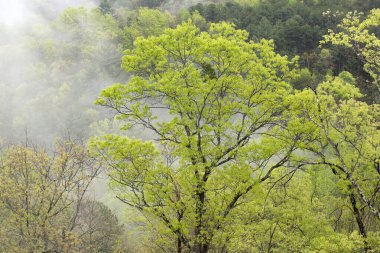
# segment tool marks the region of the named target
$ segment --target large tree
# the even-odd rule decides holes
[[[259,184],[270,178],[271,173],[290,160],[298,138],[292,131],[287,131],[287,101],[291,88],[287,81],[293,74],[291,61],[275,53],[272,41],[262,40],[258,44],[248,40],[248,33],[226,23],[212,24],[208,32],[201,32],[190,22],[165,31],[162,36],[136,39],[134,50],[126,50],[122,65],[125,70],[133,74],[128,84],[116,84],[102,91],[97,103],[115,111],[119,119],[125,122],[125,128],[142,127],[151,142],[118,135],[109,135],[92,140],[92,147],[101,155],[108,166],[112,185],[121,201],[140,210],[148,217],[164,224],[165,229],[159,232],[173,239],[172,249],[180,253],[183,248],[196,252],[207,252],[221,242],[214,243],[213,239],[221,229],[227,229],[227,218],[244,202],[247,195]]]

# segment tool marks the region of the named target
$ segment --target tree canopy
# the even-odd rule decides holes
[[[133,74],[127,85],[116,84],[102,91],[97,103],[115,110],[119,119],[125,121],[125,128],[140,125],[150,131],[155,142],[147,142],[127,137],[111,135],[92,141],[93,148],[102,154],[110,168],[110,175],[121,200],[130,205],[159,217],[173,235],[178,238],[178,247],[184,247],[195,252],[205,252],[213,246],[213,238],[219,230],[225,229],[225,220],[249,192],[253,191],[256,185],[268,179],[272,172],[289,160],[297,139],[296,135],[285,138],[286,118],[283,113],[286,109],[285,101],[291,89],[288,81],[292,76],[294,63],[274,52],[272,42],[264,40],[258,43],[246,42],[248,35],[245,31],[236,29],[228,23],[212,24],[208,32],[200,32],[191,22],[180,25],[175,29],[166,30],[162,36],[136,39],[134,50],[126,50],[122,66]]]
[[[364,70],[371,76],[373,85],[375,85],[380,95],[380,53],[380,36],[379,32],[380,20],[380,9],[373,9],[367,17],[363,20],[361,20],[361,15],[355,12],[348,13],[345,19],[343,19],[342,23],[338,25],[338,31],[329,30],[329,34],[325,35],[323,43],[330,43],[334,45],[340,45],[352,49],[357,54],[364,65]]]

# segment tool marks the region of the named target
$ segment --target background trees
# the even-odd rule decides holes
[[[14,31],[6,30],[2,36],[0,51],[2,55],[1,67],[2,71],[1,85],[5,90],[11,90],[1,102],[2,111],[7,111],[12,113],[0,115],[2,137],[19,140],[27,128],[29,138],[36,139],[40,142],[52,142],[55,137],[61,137],[68,133],[79,138],[85,138],[89,124],[99,119],[99,114],[92,105],[98,91],[103,86],[100,80],[113,80],[119,73],[120,52],[118,46],[120,38],[118,25],[111,15],[104,15],[97,9],[76,8],[72,7],[67,9],[51,22],[47,23],[40,20],[33,22],[20,29],[19,34]],[[22,31],[26,28],[28,33]]]
[[[128,252],[126,247],[128,245],[122,245],[125,239],[124,235],[125,229],[120,223],[115,214],[106,205],[101,202],[87,198],[81,205],[78,215],[77,224],[74,232],[78,235],[78,242],[75,248],[75,251],[80,252],[102,252],[107,253],[120,252]]]
[[[319,81],[323,80],[326,74],[326,69],[319,68],[324,54],[319,47],[319,41],[323,40],[323,35],[327,33],[329,28],[333,31],[344,31],[349,36],[353,36],[354,32],[347,32],[348,27],[357,26],[360,21],[357,12],[363,12],[364,15],[368,15],[371,9],[376,7],[373,1],[277,1],[252,1],[252,4],[241,4],[234,2],[214,4],[198,4],[189,8],[190,12],[198,11],[208,22],[228,21],[236,24],[238,28],[247,30],[252,40],[271,39],[275,40],[275,48],[277,52],[287,55],[300,55],[300,66],[307,68]],[[343,71],[349,71],[356,76],[356,84],[365,95],[362,99],[370,103],[374,102],[380,95],[376,89],[365,84],[373,81],[373,77],[363,70],[365,64],[360,53],[340,48],[330,48],[329,70],[336,75]],[[367,38],[367,48],[371,44],[372,52],[377,52],[375,43],[369,42],[378,40],[378,34],[372,34],[370,40],[368,36],[376,30],[374,25],[370,25],[371,22],[377,24],[375,10],[367,19],[355,34],[362,33],[359,37],[362,42]],[[356,16],[346,18],[344,24],[338,25],[344,17],[346,12],[356,13],[351,15]],[[376,59],[374,53],[367,52],[372,55],[370,59]],[[368,35],[362,34],[370,27]],[[333,42],[337,45],[344,43]],[[358,44],[357,42],[350,45]]]
[[[380,64],[379,66],[380,58],[379,50],[380,48],[379,30],[380,20],[380,9],[373,9],[367,17],[363,20],[361,20],[361,16],[356,12],[347,14],[346,18],[343,19],[342,23],[338,25],[338,31],[329,30],[329,34],[325,35],[323,43],[330,43],[334,45],[340,45],[348,48],[354,51],[364,66],[363,67],[365,71],[369,74],[372,80],[366,80],[367,83],[370,82],[377,88],[377,92],[374,91],[377,95],[374,100],[378,103],[380,91]]]
[[[2,212],[1,229],[1,244],[0,248],[2,252],[70,252],[78,250],[82,247],[86,249],[97,249],[97,252],[111,252],[116,243],[117,236],[121,234],[121,229],[116,218],[110,212],[108,208],[99,203],[86,201],[86,194],[93,180],[100,172],[100,168],[95,159],[90,157],[85,147],[72,141],[62,141],[57,144],[54,154],[49,154],[41,148],[24,145],[16,145],[4,150],[1,156],[0,177],[2,183],[0,187],[0,204]],[[107,226],[102,227],[103,236],[96,235],[99,228],[95,226],[107,225],[111,229],[107,232]],[[109,238],[105,242],[105,232]]]

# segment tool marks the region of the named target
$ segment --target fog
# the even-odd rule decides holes
[[[81,0],[14,0],[10,1],[0,0],[0,145],[8,145],[23,141],[27,138],[29,142],[51,149],[55,139],[68,137],[80,139],[84,142],[92,135],[117,131],[120,126],[113,121],[113,115],[103,108],[93,104],[102,89],[116,82],[127,82],[128,76],[119,68],[122,50],[112,36],[114,27],[106,20],[99,21],[99,17],[90,9],[97,9],[97,1]],[[118,200],[110,196],[111,192],[107,190],[106,176],[103,175],[96,180],[88,194],[90,198],[103,201],[121,216],[120,210],[126,209]],[[175,4],[164,6],[167,10],[174,11],[184,6],[184,2],[179,1]],[[138,129],[128,134],[142,138],[147,138],[147,133]]]
[[[90,135],[89,126],[100,119],[100,108],[95,107],[93,103],[101,89],[113,83],[121,73],[117,70],[120,60],[113,61],[110,66],[109,59],[120,59],[121,54],[115,43],[105,35],[101,37],[96,37],[95,31],[103,29],[102,24],[97,23],[96,17],[89,9],[97,7],[96,3],[86,0],[52,0],[48,1],[34,0],[19,0],[7,1],[1,0],[0,7],[0,139],[8,141],[16,141],[25,138],[26,133],[34,142],[43,143],[51,143],[56,137],[68,135],[84,139]],[[87,9],[81,9],[78,14],[74,11],[68,14],[66,19],[60,17],[66,8],[83,6]],[[85,20],[79,20],[83,26],[69,20],[77,15],[79,19],[83,16]]]
[[[10,1],[0,0],[0,140],[7,142],[15,142],[23,140],[27,137],[35,143],[50,145],[56,137],[69,136],[86,140],[92,134],[108,132],[109,128],[114,129],[112,120],[101,122],[107,118],[112,118],[105,109],[93,105],[95,100],[102,89],[116,82],[126,82],[127,76],[120,68],[120,61],[123,49],[114,34],[118,26],[98,15],[94,12],[100,1],[82,0],[14,0]],[[162,9],[170,11],[174,14],[177,10],[202,1],[169,1],[163,5]],[[118,7],[122,3],[127,6],[133,2],[115,1],[114,6]]]
[[[14,26],[19,25],[25,21],[26,20],[30,18],[31,14],[30,10],[28,8],[27,3],[19,0],[14,0],[16,1],[1,1],[0,4],[0,21],[1,23],[6,25],[7,26]]]
[[[116,82],[126,83],[129,76],[120,69],[120,61],[123,49],[113,37],[113,31],[118,28],[111,22],[104,20],[94,12],[98,5],[98,1],[80,0],[18,0],[8,1],[0,0],[0,145],[7,145],[23,141],[27,138],[29,142],[50,149],[57,138],[76,138],[86,142],[88,137],[118,131],[120,127],[119,123],[113,121],[113,115],[105,109],[93,104],[102,89]],[[121,210],[119,201],[110,196],[111,192],[107,191],[105,175],[97,179],[89,194],[91,198],[101,200],[115,209]],[[175,14],[177,10],[202,1],[169,1],[162,8]],[[144,139],[149,138],[148,132],[140,129],[135,129],[127,134]],[[169,117],[161,112],[155,112],[162,118]]]
[[[46,1],[40,0],[14,0],[10,1],[2,0],[0,2],[0,23],[9,27],[13,27],[23,25],[32,21],[41,20],[48,18],[54,18],[66,8],[70,6],[76,7],[81,6],[90,8],[95,6],[94,2],[87,0],[50,0]]]

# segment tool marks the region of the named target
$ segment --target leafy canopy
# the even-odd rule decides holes
[[[352,49],[364,64],[364,69],[373,79],[373,83],[380,92],[380,41],[378,28],[380,24],[380,9],[373,9],[363,21],[360,13],[354,12],[349,12],[338,27],[338,31],[329,30],[328,34],[324,36],[324,41],[322,41],[322,45],[325,43],[330,43],[334,45],[340,45]]]
[[[290,157],[297,139],[291,132],[287,132],[286,102],[291,90],[288,80],[295,75],[293,68],[294,62],[274,52],[272,41],[261,40],[258,44],[248,40],[248,33],[226,23],[212,24],[207,32],[202,32],[189,21],[172,29],[167,29],[161,36],[136,39],[133,50],[126,50],[122,65],[125,70],[133,74],[128,84],[116,84],[103,90],[96,103],[110,108],[117,112],[117,118],[125,122],[125,130],[138,126],[145,128],[144,134],[150,133],[153,143],[118,135],[109,135],[91,140],[91,145],[108,163],[113,186],[121,200],[160,219],[164,225],[166,233],[176,237],[182,245],[196,252],[205,252],[211,247],[214,235],[226,225],[224,221],[250,191],[254,190],[255,186],[269,178],[272,171],[282,166]]]

